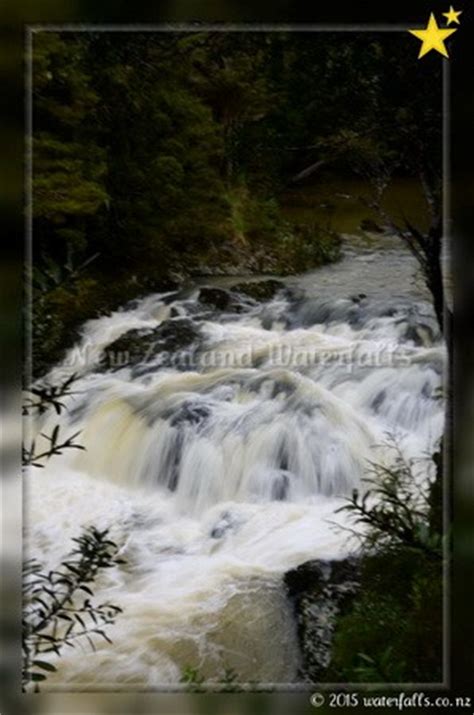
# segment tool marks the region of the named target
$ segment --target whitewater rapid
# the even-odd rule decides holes
[[[77,433],[85,451],[68,450],[27,474],[25,489],[27,552],[53,569],[66,554],[71,540],[88,524],[110,529],[126,563],[102,576],[96,587],[101,598],[123,607],[123,612],[109,632],[114,644],[98,644],[97,652],[74,650],[64,655],[58,672],[48,679],[48,689],[178,688],[185,667],[196,668],[210,683],[217,683],[230,668],[242,683],[296,686],[299,657],[293,615],[281,582],[283,573],[307,560],[343,558],[351,549],[338,508],[354,488],[360,488],[369,460],[389,463],[394,458],[391,443],[395,438],[407,459],[415,459],[422,479],[430,477],[427,462],[418,461],[434,451],[444,428],[442,390],[445,353],[427,297],[413,284],[414,263],[400,247],[365,255],[364,276],[373,261],[380,274],[361,281],[359,256],[347,251],[343,263],[291,280],[269,300],[259,302],[238,291],[230,292],[230,304],[220,308],[203,301],[199,285],[180,292],[152,295],[84,325],[81,339],[46,379],[57,384],[73,373],[79,375],[60,421],[63,434]],[[140,359],[111,362],[114,341],[132,335],[146,341],[161,330],[174,331],[177,326],[192,327],[191,337],[171,354],[147,350]],[[50,435],[59,418],[49,413],[36,424],[37,431]]]

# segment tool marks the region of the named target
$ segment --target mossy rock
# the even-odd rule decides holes
[[[240,283],[232,286],[232,291],[245,295],[257,301],[262,302],[268,301],[274,298],[277,293],[287,288],[284,283],[280,281],[272,279],[261,281],[252,281]]]
[[[325,679],[325,675],[331,662],[333,639],[338,618],[348,610],[359,589],[360,576],[358,559],[348,558],[343,560],[325,561],[321,560],[309,561],[284,574],[284,583],[293,606],[301,655],[300,675],[305,681],[318,682]]]
[[[227,290],[220,288],[206,286],[200,289],[198,298],[199,302],[209,308],[219,311],[240,313],[244,311],[244,307],[239,300],[238,296]]]
[[[132,329],[110,344],[102,354],[101,363],[102,369],[106,369],[137,365],[141,363],[148,363],[155,359],[159,353],[169,354],[169,358],[174,354],[187,348],[198,339],[200,333],[199,329],[194,322],[186,318],[165,321],[157,327],[152,329]],[[163,359],[161,364],[168,364],[169,360]]]

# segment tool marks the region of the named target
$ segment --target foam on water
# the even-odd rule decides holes
[[[349,550],[342,514],[334,513],[354,487],[359,488],[369,459],[391,462],[388,434],[396,435],[408,459],[432,453],[443,429],[442,384],[444,352],[429,305],[406,296],[385,303],[379,298],[305,298],[281,294],[262,305],[247,299],[240,312],[211,311],[199,304],[197,290],[184,296],[154,295],[84,326],[81,340],[49,377],[54,383],[74,372],[80,375],[60,423],[65,435],[78,431],[86,451],[68,450],[27,475],[26,488],[28,551],[53,568],[64,557],[69,541],[87,524],[110,529],[127,563],[99,577],[101,600],[109,600],[125,609],[110,633],[114,644],[101,643],[96,654],[69,651],[47,687],[101,688],[166,687],[178,684],[184,667],[198,667],[206,677],[217,679],[232,667],[243,681],[295,683],[299,659],[294,623],[280,580],[284,572],[311,558],[342,558]],[[112,342],[132,329],[151,329],[184,316],[195,322],[200,336],[192,366],[159,366],[154,362],[105,371],[98,368],[102,353]],[[53,414],[38,421],[37,429],[49,435],[58,419]]]

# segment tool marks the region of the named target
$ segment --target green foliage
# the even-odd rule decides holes
[[[95,604],[92,588],[102,570],[111,568],[123,562],[117,555],[118,551],[117,545],[108,538],[108,530],[100,531],[92,526],[75,539],[76,546],[56,570],[45,571],[39,562],[30,559],[24,566],[22,589],[23,599],[22,642],[23,662],[22,681],[24,690],[30,689],[33,683],[34,691],[39,691],[39,682],[46,680],[48,673],[57,671],[54,664],[55,656],[61,656],[65,646],[74,648],[77,642],[86,640],[92,649],[96,650],[95,637],[111,642],[104,628],[115,623],[115,619],[122,609],[109,603]]]
[[[34,162],[33,183],[33,205],[37,256],[53,252],[65,259],[71,249],[82,249],[86,243],[86,219],[97,214],[108,198],[104,183],[106,168],[105,153],[99,142],[95,121],[99,97],[92,87],[86,66],[87,40],[80,36],[61,36],[55,33],[36,33],[34,43],[33,88],[34,133],[32,150]]]
[[[219,172],[223,146],[222,137],[210,109],[189,86],[190,58],[183,54],[178,60],[172,50],[178,50],[178,39],[132,33],[122,36],[118,42],[111,36],[98,36],[92,42],[89,51],[93,74],[93,84],[102,99],[102,115],[99,129],[108,152],[107,189],[112,199],[99,242],[107,253],[109,268],[115,268],[125,260],[129,261],[128,269],[135,266],[143,270],[145,264],[162,262],[166,269],[178,254],[205,250],[213,240],[221,240],[225,211],[222,179]]]
[[[180,680],[181,683],[185,684],[190,692],[201,693],[206,692],[214,688],[220,692],[242,692],[243,689],[239,682],[239,674],[231,667],[225,667],[222,676],[210,678],[206,678],[201,671],[197,667],[187,666],[183,670]]]
[[[58,385],[52,385],[39,383],[29,388],[25,396],[22,407],[22,413],[24,417],[35,412],[40,415],[43,414],[52,407],[58,416],[65,407],[61,400],[65,397],[72,395],[74,391],[70,389],[77,377],[74,373]]]
[[[300,272],[306,270],[308,266],[318,266],[338,260],[341,254],[341,239],[339,235],[330,229],[314,223],[298,223],[290,225],[290,230],[281,238],[282,248],[281,246],[282,264],[287,267],[285,272],[291,271]]]
[[[70,142],[66,144],[52,139],[48,135],[40,133],[32,146],[35,157],[34,192],[35,218],[48,220],[63,226],[69,217],[94,215],[105,201],[107,194],[97,182],[103,169],[89,172],[88,159],[82,158],[83,145]],[[66,229],[62,229],[61,235],[78,240],[79,236],[75,236],[71,228],[66,234]]]
[[[230,209],[229,221],[232,229],[232,240],[246,244],[254,242],[265,242],[269,243],[277,238],[282,229],[283,225],[275,199],[266,199],[253,195],[245,184],[241,183],[228,192],[226,196]]]
[[[59,416],[64,408],[64,404],[60,401],[65,397],[74,394],[71,387],[77,377],[73,374],[59,385],[53,385],[37,383],[29,388],[26,392],[22,408],[23,416],[35,414],[41,415],[53,408]],[[30,446],[22,445],[22,467],[33,467],[42,468],[46,465],[42,462],[62,453],[66,449],[85,449],[75,441],[81,432],[72,433],[67,437],[62,437],[60,424],[56,424],[51,434],[40,433],[42,447],[37,449],[38,438],[32,439]]]
[[[56,672],[57,668],[50,659],[55,656],[61,656],[64,646],[75,648],[76,641],[86,640],[94,651],[96,647],[93,636],[98,636],[111,643],[103,628],[114,623],[122,608],[108,603],[96,604],[90,600],[95,596],[91,588],[102,571],[125,562],[118,557],[118,546],[108,538],[108,529],[101,531],[91,525],[78,537],[73,539],[76,546],[56,570],[45,570],[37,560],[31,559],[24,563],[22,586],[22,653],[23,657],[22,684],[24,692],[32,687],[38,693],[40,682],[46,680],[48,673]],[[36,383],[27,390],[23,405],[23,415],[42,415],[51,409],[59,416],[65,408],[63,399],[73,394],[72,386],[77,376],[72,375],[59,385]],[[50,435],[41,434],[46,445],[39,451],[35,450],[37,440],[33,439],[30,447],[22,446],[22,466],[44,467],[41,461],[62,453],[65,448],[85,449],[74,441],[79,433],[64,438],[60,437],[61,425],[57,424]]]
[[[76,329],[79,324],[90,318],[97,317],[100,305],[96,299],[94,293],[97,289],[97,282],[91,278],[81,278],[63,282],[43,291],[37,290],[34,295],[32,320],[33,328],[32,354],[34,375],[42,375],[55,362],[59,361],[63,356],[65,348],[69,346],[77,336]],[[102,306],[106,309],[107,305]]]
[[[429,558],[440,559],[442,551],[442,542],[441,533],[431,528],[429,514],[432,487],[431,483],[420,483],[420,477],[415,475],[412,462],[405,459],[396,445],[392,445],[396,451],[393,467],[372,463],[370,469],[371,475],[362,481],[369,487],[361,494],[356,489],[345,505],[337,511],[349,513],[353,525],[364,527],[358,537],[363,551],[370,553],[381,550],[386,553],[397,551],[401,548],[425,554]]]
[[[281,219],[280,192],[310,165],[329,165],[344,173],[389,165],[416,175],[425,145],[434,145],[440,129],[438,72],[405,61],[408,38],[351,34],[342,41],[329,33],[230,33],[197,31],[192,33],[35,33],[33,50],[33,126],[34,366],[38,374],[73,340],[76,325],[148,290],[160,289],[173,275],[192,275],[202,266],[238,264],[263,272],[298,272],[338,257],[338,238],[318,226],[300,227]]]
[[[435,479],[426,487],[417,483],[412,464],[406,462],[400,455],[393,470],[374,464],[368,492],[361,497],[356,492],[343,508],[353,519],[354,526],[365,529],[358,538],[362,551],[360,589],[349,610],[337,618],[331,665],[326,677],[333,682],[433,682],[442,680],[443,573],[441,501],[439,460]]]
[[[53,456],[60,455],[66,449],[77,449],[82,450],[86,449],[75,441],[81,432],[74,433],[65,438],[60,435],[60,426],[58,423],[54,428],[51,435],[40,433],[46,445],[37,450],[37,440],[33,439],[29,448],[23,445],[22,450],[22,462],[23,466],[30,466],[39,468],[43,468],[44,464],[40,460],[48,460]]]
[[[421,554],[401,549],[397,551],[364,557],[361,579],[361,595],[357,597],[349,613],[339,618],[334,639],[331,664],[328,679],[339,682],[439,682],[442,678],[442,560],[436,562]]]
[[[223,687],[222,690],[224,692],[240,692],[242,689],[239,683],[239,675],[234,669],[230,667],[225,667],[224,674],[222,680]]]
[[[205,681],[205,677],[201,674],[197,668],[190,666],[184,668],[180,681],[180,682],[186,685],[188,690],[191,692],[205,692],[205,688],[202,686]]]

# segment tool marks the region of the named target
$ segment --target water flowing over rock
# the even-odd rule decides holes
[[[209,287],[202,287],[199,292],[199,300],[200,302],[217,310],[241,312],[242,306],[237,297],[230,292],[219,288]]]
[[[238,278],[216,279],[216,285],[188,286],[183,290],[149,295],[113,313],[85,324],[75,346],[47,377],[54,384],[78,375],[60,422],[65,435],[78,433],[85,450],[70,450],[26,474],[28,494],[28,550],[52,568],[64,558],[63,544],[88,524],[111,529],[111,538],[122,547],[125,564],[103,579],[101,597],[122,607],[125,615],[113,635],[113,646],[103,644],[96,655],[86,658],[72,648],[61,662],[61,686],[83,689],[175,688],[187,667],[197,667],[205,678],[223,678],[230,667],[241,681],[293,686],[304,678],[317,679],[328,663],[335,610],[343,608],[356,580],[344,529],[346,515],[337,511],[353,489],[361,489],[369,460],[391,465],[395,457],[388,435],[397,435],[404,455],[416,464],[433,449],[443,429],[444,412],[441,396],[445,353],[429,303],[411,281],[415,268],[411,255],[390,248],[374,255],[370,267],[349,249],[342,263],[297,277],[255,283]],[[38,449],[57,424],[56,415],[42,415],[36,424]],[[128,354],[125,362],[104,363],[106,354]],[[416,478],[428,477],[421,467]]]
[[[250,281],[237,284],[232,286],[232,290],[238,293],[241,293],[258,301],[268,301],[275,297],[277,293],[288,290],[285,284],[281,281],[271,279],[263,281]]]
[[[199,336],[199,329],[192,321],[186,318],[163,321],[157,328],[137,328],[130,330],[108,346],[105,352],[104,369],[122,367],[141,363],[145,364],[155,359],[161,353],[174,353],[192,344]],[[161,361],[161,365],[170,364],[172,355],[166,355]]]
[[[316,683],[325,679],[325,673],[331,661],[331,650],[337,617],[347,611],[359,587],[358,561],[354,557],[337,561],[309,561],[286,573],[284,577],[284,582],[290,599],[293,605],[302,660],[300,674],[303,680]]]

